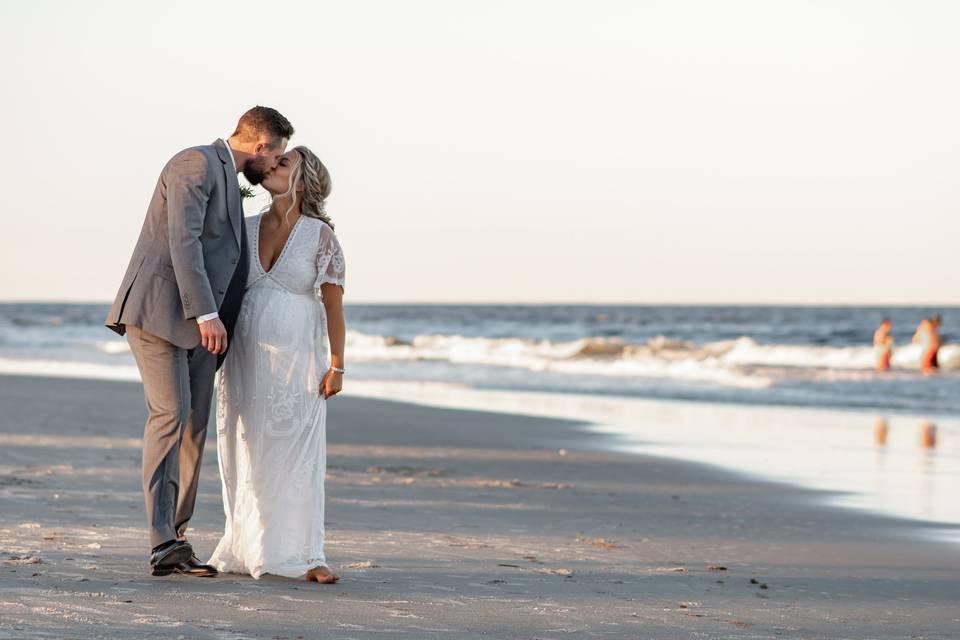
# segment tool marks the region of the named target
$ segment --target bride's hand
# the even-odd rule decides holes
[[[320,391],[327,399],[339,393],[342,389],[343,374],[329,369],[324,376],[320,386]]]

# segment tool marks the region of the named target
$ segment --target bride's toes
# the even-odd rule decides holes
[[[330,584],[335,583],[340,580],[340,576],[335,574],[327,567],[323,566],[319,566],[309,570],[307,573],[306,578],[308,582],[315,582],[323,584]]]

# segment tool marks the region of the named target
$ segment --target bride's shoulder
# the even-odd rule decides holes
[[[314,233],[318,234],[320,238],[325,238],[331,236],[336,236],[331,226],[322,220],[317,218],[309,217],[304,216],[304,222],[313,229]]]
[[[303,215],[303,220],[304,218],[305,223],[319,228],[323,226],[328,226],[321,219],[317,218],[311,216]]]

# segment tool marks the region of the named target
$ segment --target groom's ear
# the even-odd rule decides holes
[[[287,144],[287,138],[269,138],[264,136],[259,138],[252,151],[257,155],[275,154],[281,154],[285,151]]]

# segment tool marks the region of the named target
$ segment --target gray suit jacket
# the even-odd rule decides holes
[[[122,283],[106,321],[106,326],[123,335],[127,324],[158,336],[181,348],[193,349],[201,342],[196,317],[219,311],[226,291],[239,261],[243,215],[238,181],[226,145],[218,141],[210,145],[189,148],[175,155],[163,169],[148,208],[145,221]]]

